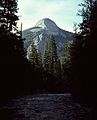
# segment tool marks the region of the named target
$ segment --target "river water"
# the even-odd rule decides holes
[[[2,105],[0,107],[0,120],[89,120],[90,114],[90,109],[77,103],[73,101],[71,95],[69,94],[33,94],[33,95],[18,97],[14,99],[12,99],[6,102]]]

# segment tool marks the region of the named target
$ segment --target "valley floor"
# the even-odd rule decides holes
[[[0,106],[0,120],[2,116],[2,120],[89,120],[91,110],[88,108],[84,106],[79,105],[81,104],[75,103],[72,99],[72,98],[70,94],[34,94],[34,95],[18,97],[14,99],[12,99],[8,101],[4,104]]]

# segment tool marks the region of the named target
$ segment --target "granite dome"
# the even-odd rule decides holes
[[[40,27],[40,28],[52,31],[58,31],[58,28],[54,21],[53,21],[48,18],[45,18],[41,20],[34,26],[36,27]]]
[[[62,53],[62,49],[67,42],[73,39],[72,38],[73,33],[69,32],[58,27],[55,22],[49,19],[49,18],[45,18],[43,19],[38,22],[37,23],[35,26],[30,28],[23,31],[23,38],[25,38],[24,45],[26,52],[27,50],[27,55],[30,54],[30,47],[33,40],[34,42],[36,46],[36,47],[41,54],[43,58],[43,55],[44,57],[45,47],[47,43],[50,39],[51,35],[53,35],[54,36],[57,48],[57,53],[59,58],[60,57]]]

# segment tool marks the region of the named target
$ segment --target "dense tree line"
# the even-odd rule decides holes
[[[49,88],[50,87],[52,86],[52,89],[55,89],[56,93],[58,91],[64,91],[64,86],[63,88],[64,84],[64,83],[62,79],[62,69],[61,65],[60,58],[58,58],[57,52],[57,48],[55,39],[53,35],[52,35],[48,41],[45,48],[45,52],[44,56],[43,65],[44,71],[49,75],[47,75],[44,77],[47,82]]]
[[[63,66],[60,59],[58,59],[57,52],[57,48],[54,36],[52,35],[49,39],[47,44],[45,48],[44,58],[43,62],[41,56],[41,55],[34,44],[34,42],[33,41],[29,48],[29,53],[27,57],[29,58],[29,61],[26,57],[26,54],[24,50],[24,42],[22,38],[21,33],[23,31],[19,31],[17,27],[17,22],[19,19],[19,17],[15,14],[18,12],[17,3],[19,1],[15,0],[1,0],[0,3],[0,50],[0,71],[1,69],[0,80],[0,92],[2,95],[3,96],[10,96],[17,95],[23,93],[30,93],[33,91],[39,91],[43,90],[52,92],[55,91],[64,91],[64,83]],[[65,74],[67,74],[66,71]]]
[[[39,52],[34,44],[34,43],[33,39],[32,42],[29,48],[28,47],[29,50],[27,51],[29,51],[27,56],[28,58],[28,59],[33,66],[35,66],[35,68],[41,68],[42,66],[42,60],[41,56]]]
[[[23,42],[20,35],[19,34],[16,28],[16,22],[18,19],[18,17],[14,14],[17,13],[17,1],[11,1],[5,0],[1,0],[0,3],[0,56],[1,54],[0,61],[0,72],[1,70],[0,78],[0,93],[3,92],[5,92],[1,94],[3,94],[7,92],[7,91],[11,92],[11,88],[13,87],[14,89],[14,84],[10,84],[13,83],[12,78],[13,78],[14,81],[14,78],[15,77],[17,76],[13,73],[15,73],[15,69],[16,69],[18,64],[21,63],[23,56],[24,58],[23,53],[24,55],[23,50]],[[13,77],[12,76],[15,75],[14,77]],[[15,65],[16,63],[17,65]],[[13,31],[15,32],[12,32]]]
[[[64,90],[68,92],[72,91],[71,90],[71,82],[72,82],[71,78],[72,80],[71,76],[72,72],[71,67],[71,58],[70,51],[73,41],[72,40],[70,41],[66,44],[65,45],[63,49],[61,59],[60,57],[61,65],[61,71],[62,73],[61,74],[64,85]]]
[[[91,100],[93,98],[95,97],[96,93],[96,68],[97,70],[96,62],[97,58],[96,54],[97,40],[96,42],[97,36],[96,37],[97,29],[97,14],[96,16],[97,10],[97,1],[86,0],[84,4],[81,5],[86,7],[83,7],[81,14],[83,18],[83,22],[80,25],[80,31],[79,33],[75,35],[75,37],[73,41],[73,45],[71,49],[71,56],[72,64],[75,80],[74,84],[77,84],[78,88],[81,93],[79,93],[85,96],[83,97],[87,97],[86,100]],[[89,99],[87,98],[90,97],[91,99]],[[75,89],[77,89],[76,86]],[[80,96],[81,98],[81,95],[79,95]]]
[[[95,0],[84,0],[84,3],[81,4],[82,8],[81,12],[80,10],[80,15],[82,16],[83,20],[81,24],[79,24],[79,32],[75,34],[73,42],[73,44],[70,51],[71,56],[72,72],[72,93],[73,97],[77,100],[82,103],[84,103],[94,108],[93,114],[92,119],[94,119],[93,117],[95,117],[97,118],[95,115],[95,112],[97,112],[97,62],[96,64],[97,58],[97,1]]]
[[[57,57],[57,51],[55,41],[53,36],[52,35],[48,44],[48,47],[46,47],[44,63],[44,65],[43,65],[41,56],[34,45],[34,43],[31,44],[30,49],[31,54],[28,55],[29,59],[30,60],[27,60],[25,51],[24,50],[24,42],[22,38],[21,33],[23,31],[19,31],[17,27],[17,22],[19,19],[17,15],[16,14],[18,9],[17,6],[17,0],[1,0],[0,3],[0,49],[0,92],[1,98],[7,98],[18,95],[22,94],[31,93],[34,91],[40,91],[46,89],[44,90],[51,91],[55,91],[62,87],[59,86],[60,80],[60,70],[58,69],[61,69],[60,64],[60,62]],[[49,65],[46,64],[48,63]],[[47,54],[46,52],[47,50]]]
[[[61,62],[57,55],[57,48],[55,39],[53,35],[51,36],[50,37],[47,43],[46,42],[45,50],[43,58],[41,56],[39,52],[34,44],[34,43],[33,39],[32,42],[29,48],[27,49],[29,49],[28,52],[29,50],[28,55],[28,59],[32,65],[33,65],[36,70],[39,69],[41,71],[41,75],[42,79],[40,84],[42,84],[44,90],[48,92],[59,92],[57,91],[61,92],[64,91],[64,83],[65,83],[63,79],[62,78],[62,69]],[[38,83],[39,85],[39,80],[37,81]]]
[[[41,70],[37,69],[36,71],[34,67],[26,58],[26,55],[24,49],[24,45],[23,40],[21,35],[21,31],[18,31],[17,25],[17,21],[19,20],[18,16],[16,14],[18,9],[17,6],[17,0],[1,0],[0,3],[0,98],[9,98],[9,97],[21,94],[23,94],[31,92],[34,90],[39,89],[37,88],[41,86],[38,83],[37,85],[37,80],[41,80]]]
[[[21,34],[22,31],[18,31],[17,26],[17,20],[19,19],[17,15],[16,14],[18,9],[17,6],[17,0],[1,0],[0,3],[0,57],[0,71],[1,69],[0,76],[0,84],[0,94],[11,96],[8,94],[13,94],[12,91],[16,94],[23,93],[30,93],[33,91],[41,91],[46,90],[50,92],[57,92],[62,91],[66,92],[72,90],[72,95],[76,98],[82,102],[88,103],[89,104],[96,103],[96,77],[96,60],[97,62],[96,53],[96,41],[97,35],[96,37],[97,29],[97,1],[95,0],[85,0],[85,2],[80,5],[84,7],[83,8],[81,12],[80,10],[80,14],[83,18],[83,22],[79,25],[79,32],[76,31],[78,29],[75,29],[75,34],[74,33],[73,44],[72,41],[71,41],[65,45],[64,49],[63,50],[63,54],[61,58],[58,58],[57,52],[57,48],[55,39],[53,35],[50,37],[45,47],[44,57],[42,59],[41,55],[34,44],[34,40],[31,44],[29,48],[28,60],[27,61],[26,54],[24,51],[24,47],[23,40]]]

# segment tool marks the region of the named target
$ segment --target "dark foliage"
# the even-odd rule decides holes
[[[85,103],[90,106],[96,106],[97,102],[97,62],[96,64],[97,58],[97,52],[96,54],[97,48],[97,1],[95,0],[94,1],[90,0],[85,0],[84,4],[82,4],[83,8],[81,12],[82,18],[83,16],[83,21],[80,25],[80,32],[74,36],[73,45],[71,49],[71,53],[72,71],[72,80],[73,78],[72,85],[72,94],[75,99],[83,103]]]
[[[7,98],[14,97],[14,96],[21,95],[29,93],[29,94],[36,90],[40,88],[41,90],[42,86],[41,82],[42,78],[42,70],[37,68],[37,69],[29,63],[25,56],[25,54],[23,44],[23,40],[21,34],[20,35],[21,31],[20,32],[17,30],[16,23],[17,19],[18,21],[18,16],[14,13],[17,13],[17,0],[1,0],[0,3],[0,100]]]
[[[72,75],[71,67],[71,63],[70,54],[70,50],[72,45],[72,41],[70,41],[64,46],[62,55],[61,60],[61,69],[62,73],[61,74],[64,85],[64,88],[65,92],[70,92],[71,90],[71,81],[72,83],[71,78],[71,73]]]
[[[59,59],[58,61],[57,51],[57,47],[56,45],[54,36],[52,35],[50,39],[46,45],[44,57],[43,63],[44,69],[45,70],[44,75],[45,83],[47,87],[46,86],[47,91],[57,92],[60,91],[58,92],[63,92],[64,90],[64,81],[62,79],[61,68],[61,64]]]

